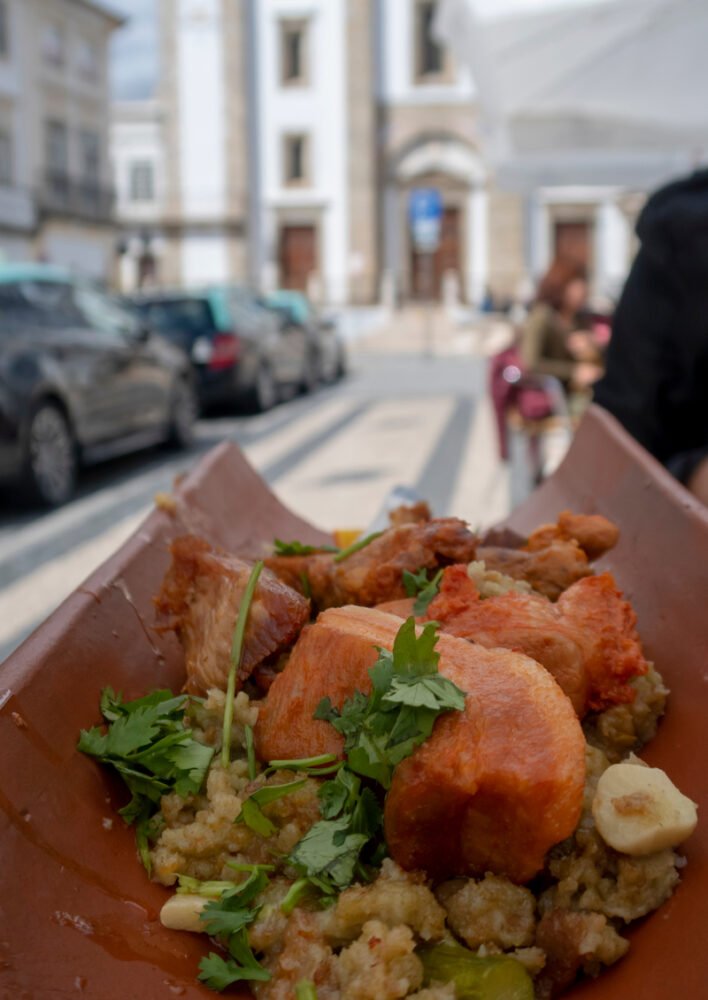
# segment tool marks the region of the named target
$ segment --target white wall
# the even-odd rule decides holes
[[[178,6],[178,34],[176,76],[178,83],[179,121],[179,162],[183,212],[187,218],[220,218],[225,214],[227,206],[223,40],[223,30],[220,0],[173,0]]]
[[[225,282],[229,280],[229,274],[226,238],[222,233],[202,233],[185,231],[181,243],[181,258],[182,280],[185,286]]]
[[[466,66],[456,66],[453,80],[448,84],[415,84],[414,0],[380,0],[378,7],[380,21],[377,29],[383,34],[380,49],[382,54],[381,97],[386,103],[405,104],[465,103],[472,98],[475,89]]]
[[[277,214],[279,210],[303,211],[321,217],[319,264],[327,298],[336,304],[346,300],[348,287],[347,120],[346,64],[346,0],[256,0],[257,88],[258,157],[261,174],[263,199],[261,217],[263,244],[262,274],[271,271],[277,257]],[[280,81],[280,21],[283,17],[309,19],[308,58],[308,84],[303,87],[282,87]],[[310,185],[293,188],[283,185],[283,137],[290,132],[309,135],[310,155]]]
[[[159,219],[163,209],[165,198],[165,152],[160,109],[155,102],[148,101],[125,105],[116,105],[111,129],[111,156],[116,194],[116,213],[119,221],[146,222]],[[137,161],[151,163],[153,168],[154,199],[149,202],[132,201],[130,197],[131,166]]]
[[[110,270],[109,245],[112,252],[112,243],[102,238],[74,233],[54,232],[50,231],[44,235],[42,243],[43,255],[47,263],[64,267],[78,274],[101,281],[106,278]]]

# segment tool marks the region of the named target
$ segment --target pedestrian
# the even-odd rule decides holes
[[[702,170],[658,190],[650,198],[639,217],[636,230],[641,245],[618,303],[606,361],[606,374],[595,387],[594,400],[612,413],[626,429],[702,501],[708,505],[708,170]]]
[[[555,259],[539,285],[535,300],[522,330],[520,345],[521,358],[524,368],[531,373],[556,376],[567,390],[584,390],[602,374],[601,355],[582,314],[589,294],[583,267],[574,261],[559,257]]]

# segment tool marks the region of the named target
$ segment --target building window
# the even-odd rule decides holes
[[[307,81],[307,40],[308,34],[306,21],[291,21],[281,21],[281,80],[284,85],[291,86],[304,85]]]
[[[8,13],[7,0],[0,0],[0,57],[6,57],[9,53],[9,34]]]
[[[0,185],[7,186],[12,184],[13,180],[12,144],[10,134],[6,131],[2,130],[0,133]]]
[[[87,185],[98,185],[100,178],[100,139],[98,133],[84,129],[80,134],[81,179]]]
[[[66,177],[68,173],[68,134],[66,125],[56,121],[48,121],[46,125],[45,137],[46,141],[46,163],[48,172],[52,175]]]
[[[437,3],[429,0],[417,0],[415,14],[415,54],[416,78],[422,82],[431,77],[439,77],[447,71],[445,53],[433,36],[433,27],[436,11]]]
[[[302,185],[308,182],[308,141],[305,135],[287,135],[284,139],[284,184],[289,185]]]
[[[129,197],[132,202],[150,202],[154,200],[154,175],[153,164],[148,161],[135,161],[130,165],[129,180]]]
[[[76,54],[76,61],[78,74],[83,79],[90,82],[97,81],[99,76],[99,59],[97,46],[85,39],[80,39],[77,45]]]
[[[65,51],[64,34],[60,26],[53,23],[49,23],[44,26],[42,37],[42,57],[50,64],[56,67],[60,67],[64,64],[65,58]]]

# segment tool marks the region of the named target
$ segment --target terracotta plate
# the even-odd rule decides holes
[[[158,686],[180,687],[183,678],[180,652],[174,639],[154,632],[151,601],[168,563],[167,541],[188,529],[234,550],[254,555],[276,536],[322,541],[328,536],[291,514],[275,499],[234,445],[221,445],[208,455],[178,488],[176,516],[155,510],[133,537],[53,614],[0,669],[0,996],[19,1000],[84,996],[103,999],[214,996],[194,980],[204,939],[162,929],[157,916],[167,891],[148,882],[136,858],[133,834],[114,813],[122,794],[101,768],[75,750],[78,731],[98,721],[97,694],[107,683],[132,698]],[[585,419],[563,466],[509,521],[522,532],[566,509],[602,512],[621,525],[621,542],[605,561],[636,607],[644,643],[673,690],[669,711],[645,758],[666,768],[681,789],[701,805],[699,828],[687,845],[685,878],[672,900],[633,931],[630,954],[597,981],[574,990],[571,996],[621,1000],[629,998],[708,997],[708,950],[705,946],[708,891],[708,772],[703,763],[703,738],[708,722],[708,515],[602,411],[593,408]]]

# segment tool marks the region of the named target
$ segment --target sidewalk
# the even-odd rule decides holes
[[[508,322],[496,317],[483,317],[472,319],[461,314],[457,315],[447,308],[437,305],[430,308],[423,305],[412,305],[393,311],[382,325],[351,343],[349,349],[354,353],[413,354],[443,356],[465,355],[473,357],[489,357],[503,349],[512,340],[512,329]]]

